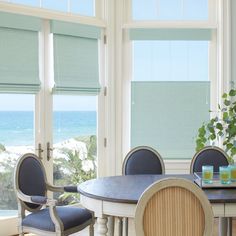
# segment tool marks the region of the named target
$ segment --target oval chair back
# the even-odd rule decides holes
[[[33,196],[46,196],[46,177],[45,172],[40,160],[39,160],[37,156],[32,153],[28,153],[23,156],[23,158],[19,158],[19,159],[16,165],[15,177],[15,189],[16,189],[22,192],[23,194]],[[30,211],[34,211],[36,209],[40,208],[40,205],[35,204],[31,203],[22,202],[22,204],[25,204],[26,209]]]
[[[140,198],[137,205],[135,215],[135,228],[137,236],[181,236],[206,236],[213,235],[213,228],[214,218],[212,208],[210,203],[203,191],[194,183],[189,180],[178,178],[167,178],[156,182],[146,189]]]
[[[198,172],[202,172],[202,166],[205,165],[213,165],[214,169],[214,172],[219,172],[219,166],[225,166],[229,165],[227,155],[221,148],[214,146],[207,146],[195,154],[193,158],[192,159],[190,167],[190,173]]]
[[[146,174],[163,174],[165,173],[165,169],[163,160],[160,154],[154,149],[150,147],[146,146],[140,146],[133,148],[126,156],[123,163],[122,171],[123,175],[127,175]]]

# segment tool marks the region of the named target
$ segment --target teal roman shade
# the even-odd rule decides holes
[[[54,93],[65,94],[96,95],[99,93],[100,89],[99,78],[98,44],[100,36],[101,30],[97,27],[58,21],[51,21],[51,32],[53,33],[54,53],[54,72],[55,84],[53,90]]]
[[[157,28],[153,29],[147,28],[137,28],[135,29],[130,29],[129,31],[130,39],[133,40],[195,40],[193,41],[202,40],[211,40],[212,34],[212,29],[165,29]]]
[[[41,20],[35,17],[26,16],[15,14],[0,12],[0,93],[34,93],[38,92],[40,88],[39,71],[39,48],[38,31],[40,31],[41,24]]]
[[[174,82],[168,82],[152,81],[148,82],[132,81],[131,86],[131,146],[133,147],[141,145],[146,145],[154,147],[166,159],[191,159],[195,152],[195,139],[199,128],[203,122],[209,120],[210,98],[210,81],[194,81],[184,82],[180,81]]]

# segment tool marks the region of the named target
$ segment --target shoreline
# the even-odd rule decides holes
[[[63,154],[63,150],[70,150],[73,152],[79,152],[80,156],[81,156],[80,159],[85,159],[87,155],[87,146],[86,144],[89,139],[91,135],[87,135],[89,136],[83,136],[67,139],[61,142],[55,143],[53,146],[53,152],[54,158],[58,158],[65,157],[65,154]],[[6,159],[11,158],[11,160],[15,160],[19,158],[19,156],[20,156],[26,153],[36,153],[37,156],[37,151],[35,151],[35,147],[34,146],[26,145],[20,145],[18,146],[3,146],[5,150],[0,150],[0,161],[4,161]]]

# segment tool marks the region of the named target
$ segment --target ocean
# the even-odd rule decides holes
[[[0,111],[0,144],[3,144],[5,146],[34,146],[34,113],[31,111]],[[53,114],[53,142],[56,143],[63,141],[70,138],[87,135],[95,135],[96,133],[97,122],[96,115],[96,111],[55,111]]]

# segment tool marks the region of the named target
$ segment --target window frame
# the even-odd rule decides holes
[[[52,143],[52,97],[51,90],[53,86],[53,75],[52,71],[53,66],[52,61],[53,56],[52,49],[52,36],[50,33],[50,27],[49,20],[58,20],[85,24],[100,27],[102,32],[99,42],[99,78],[102,89],[104,88],[106,79],[106,73],[104,69],[105,65],[105,59],[104,32],[107,24],[104,18],[104,8],[105,0],[96,0],[96,5],[95,7],[96,17],[89,17],[58,12],[23,5],[8,3],[10,2],[0,2],[1,11],[24,15],[35,16],[41,18],[43,22],[41,31],[39,34],[39,75],[41,83],[41,89],[35,96],[35,115],[34,119],[35,125],[35,147],[37,150],[39,143],[44,151],[42,153],[42,161],[45,167],[47,173],[47,177],[50,183],[53,180],[52,161],[48,162],[46,157],[47,143],[48,142]],[[98,95],[97,104],[98,109],[97,120],[97,133],[99,136],[97,144],[98,150],[97,154],[98,160],[98,165],[101,165],[101,169],[98,173],[98,177],[104,175],[105,170],[103,164],[106,159],[106,154],[103,139],[107,128],[104,116],[106,112],[104,93],[102,92]],[[13,225],[7,230],[6,225],[11,222],[16,222],[16,217],[5,217],[0,219],[0,227],[6,235],[11,234],[17,234],[17,227]]]
[[[124,9],[125,13],[119,26],[123,29],[117,32],[123,37],[119,45],[117,46],[122,53],[119,58],[122,63],[122,77],[121,75],[122,84],[120,88],[118,87],[115,89],[122,90],[118,92],[123,99],[117,98],[117,105],[123,107],[118,110],[122,111],[120,115],[117,119],[121,121],[117,123],[117,129],[122,131],[119,138],[122,142],[121,147],[118,147],[120,152],[118,153],[119,159],[116,170],[116,174],[120,174],[120,169],[124,156],[130,149],[130,103],[131,91],[130,87],[132,75],[132,44],[128,36],[128,30],[134,28],[206,28],[213,29],[213,34],[212,39],[209,43],[209,78],[211,82],[211,108],[213,110],[217,110],[217,108],[222,92],[229,89],[230,73],[230,48],[229,44],[230,38],[230,0],[216,0],[218,1],[209,0],[209,16],[208,21],[178,21],[174,22],[170,21],[135,21],[131,19],[132,10],[131,8],[132,4],[131,0],[126,1],[122,0],[119,5],[120,9]],[[169,165],[169,169],[173,168],[172,163],[179,163],[180,160],[167,160],[167,164]],[[184,160],[183,169],[188,170],[189,161]]]

